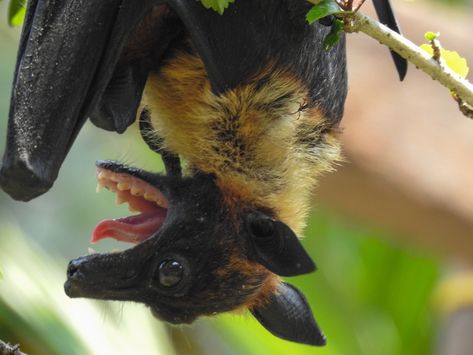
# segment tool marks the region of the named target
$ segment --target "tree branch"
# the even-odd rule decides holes
[[[19,350],[19,345],[15,345],[13,346],[0,340],[0,355],[27,355]]]
[[[448,66],[438,62],[428,53],[403,36],[391,30],[382,24],[359,12],[357,12],[346,16],[346,32],[362,32],[384,44],[433,78],[452,91],[454,95],[461,99],[465,103],[473,108],[473,85],[467,80],[463,78],[448,67]]]
[[[343,18],[345,25],[344,31],[348,33],[362,32],[375,39],[382,44],[386,46],[407,60],[449,89],[455,101],[457,101],[460,111],[466,116],[473,118],[473,85],[467,80],[463,78],[447,66],[442,59],[436,58],[425,51],[403,36],[390,29],[386,26],[372,19],[368,16],[358,11],[353,11],[350,7],[339,5],[348,12],[336,15]],[[316,6],[320,1],[319,0],[306,0]]]

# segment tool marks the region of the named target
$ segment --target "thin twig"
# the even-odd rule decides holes
[[[11,345],[0,340],[0,355],[27,355],[19,350],[19,345]]]
[[[446,65],[442,65],[442,60],[437,60],[425,51],[403,36],[391,30],[384,25],[358,11],[344,14],[345,31],[350,33],[355,32],[362,32],[375,39],[382,44],[387,46],[404,58],[449,89],[458,103],[461,112],[470,118],[473,105],[473,84],[456,73]],[[313,4],[317,4],[320,0],[306,0]]]
[[[473,85],[467,80],[463,78],[445,65],[441,65],[428,53],[401,35],[391,30],[382,24],[359,12],[348,14],[346,23],[350,24],[346,29],[347,32],[362,32],[377,40],[399,54],[410,62],[446,87],[467,105],[473,108]]]
[[[458,104],[459,110],[466,116],[473,119],[473,107],[472,107],[467,104],[461,99],[456,95],[452,95],[454,99]]]

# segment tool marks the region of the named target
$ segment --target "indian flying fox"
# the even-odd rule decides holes
[[[133,243],[133,247],[121,252],[89,255],[70,261],[64,290],[70,296],[146,303],[156,317],[175,324],[190,323],[199,316],[248,309],[263,326],[278,337],[306,344],[323,345],[325,340],[302,293],[280,277],[310,273],[316,268],[300,242],[312,191],[319,175],[330,170],[340,158],[340,148],[337,136],[347,91],[345,48],[344,38],[327,51],[323,41],[330,31],[330,19],[308,25],[304,17],[311,5],[301,0],[237,0],[221,15],[192,0],[114,0],[64,1],[30,0],[21,39],[12,96],[6,151],[0,173],[1,187],[16,199],[27,201],[47,191],[56,179],[59,169],[84,121],[88,118],[98,127],[121,133],[136,120],[146,144],[163,157],[167,174],[151,173],[116,162],[100,160],[97,164],[98,183],[114,192],[140,214],[99,223],[93,231],[93,242],[108,238]],[[397,30],[389,2],[378,0],[377,9],[382,19]],[[394,58],[402,77],[405,70],[404,61]]]

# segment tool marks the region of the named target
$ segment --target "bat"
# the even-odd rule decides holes
[[[164,159],[166,174],[151,173],[116,162],[102,161],[97,162],[98,184],[114,192],[140,214],[99,223],[93,231],[92,242],[107,238],[136,244],[123,252],[89,255],[70,261],[64,290],[69,296],[145,303],[155,316],[173,324],[190,323],[199,316],[210,316],[221,312],[247,310],[270,332],[283,339],[313,345],[324,345],[325,339],[302,292],[280,278],[315,271],[315,265],[299,241],[309,207],[311,192],[320,174],[331,169],[341,154],[337,136],[347,90],[345,38],[328,51],[324,49],[323,42],[331,28],[321,23],[307,24],[304,17],[310,5],[300,0],[238,0],[221,15],[206,9],[194,0],[99,0],[86,2],[30,0],[21,38],[12,96],[6,149],[0,172],[0,184],[13,198],[27,201],[47,191],[56,179],[59,169],[86,118],[100,128],[121,133],[139,117],[140,130],[146,143]]]

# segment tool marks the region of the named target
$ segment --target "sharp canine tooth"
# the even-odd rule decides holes
[[[93,248],[89,247],[87,253],[88,251],[88,255],[95,254],[97,253]]]
[[[157,197],[156,202],[160,207],[167,208],[167,204],[165,199],[162,197]]]
[[[105,179],[106,177],[106,176],[105,172],[101,171],[99,173],[98,171],[97,178],[98,179]]]
[[[134,212],[140,212],[140,211],[136,209],[129,205],[128,207],[129,211]]]
[[[96,190],[97,193],[100,192],[103,186],[99,183],[97,183]]]
[[[123,190],[128,190],[130,189],[130,185],[128,183],[122,182],[120,183],[118,183],[117,186],[118,190],[125,191]]]
[[[151,193],[147,192],[145,192],[144,197],[145,200],[155,202],[156,200],[156,196]]]
[[[116,204],[118,204],[118,205],[123,203],[127,201],[121,197],[122,196],[116,195]]]

